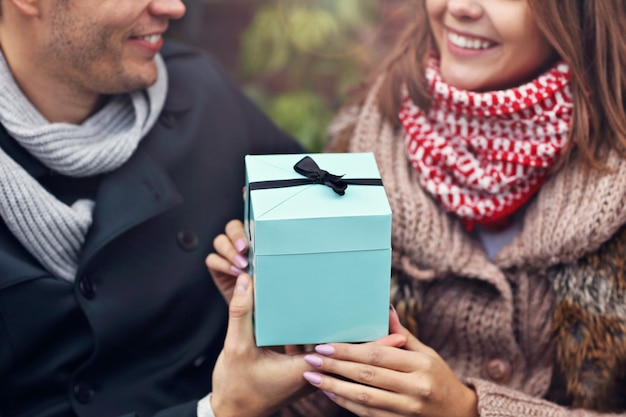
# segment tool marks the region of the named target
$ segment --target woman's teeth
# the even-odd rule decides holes
[[[486,49],[492,46],[492,43],[486,41],[482,41],[477,39],[473,39],[457,34],[453,33],[449,33],[448,36],[449,41],[454,45],[461,48],[469,49],[473,49],[477,50]]]

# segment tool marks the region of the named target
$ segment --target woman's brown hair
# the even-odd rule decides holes
[[[570,136],[571,140],[563,155],[562,161],[570,160],[575,154],[592,167],[599,168],[604,166],[604,156],[609,149],[617,150],[623,155],[626,148],[626,40],[621,33],[626,24],[626,0],[527,0],[539,27],[558,54],[570,66],[573,101],[573,120]],[[423,63],[427,55],[435,48],[427,18],[424,0],[415,0],[415,17],[400,37],[395,48],[381,70],[375,75],[386,74],[378,95],[379,106],[386,119],[395,126],[399,126],[398,111],[400,104],[400,84],[406,83],[410,96],[419,107],[427,108],[430,101],[424,77]],[[356,101],[362,101],[363,94]]]

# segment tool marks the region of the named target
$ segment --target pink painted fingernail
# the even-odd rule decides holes
[[[312,366],[319,368],[322,364],[322,360],[319,356],[313,355],[306,355],[304,358],[305,361]]]
[[[239,268],[244,269],[248,267],[248,263],[247,259],[243,256],[238,254],[235,258],[235,263]]]
[[[334,400],[336,397],[337,396],[333,393],[326,391],[322,390],[322,391],[326,396],[332,400]]]
[[[319,345],[315,347],[315,351],[320,354],[327,356],[331,356],[335,353],[335,349],[333,346],[329,345]]]
[[[394,306],[392,305],[394,304],[390,304],[390,311],[392,311],[392,312],[397,319],[398,317],[398,321],[399,319],[398,314]]]
[[[240,252],[241,252],[247,248],[247,243],[246,239],[242,238],[239,238],[235,243],[235,247],[239,253]]]
[[[239,275],[243,273],[245,273],[245,271],[231,264],[230,269],[235,275]]]
[[[308,371],[303,373],[303,377],[310,383],[314,385],[318,385],[321,383],[322,379],[321,375],[319,373],[313,372],[308,372]]]

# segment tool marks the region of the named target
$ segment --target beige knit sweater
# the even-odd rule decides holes
[[[609,166],[615,170],[607,175],[575,165],[567,166],[552,176],[528,206],[519,235],[490,261],[478,240],[467,233],[459,221],[443,211],[421,188],[405,153],[403,134],[384,122],[376,107],[375,88],[361,108],[338,117],[330,135],[347,123],[357,123],[349,147],[350,152],[374,152],[392,208],[393,218],[393,293],[400,313],[415,312],[408,322],[415,321],[419,338],[438,352],[461,379],[476,389],[479,399],[480,416],[543,416],[596,415],[588,409],[626,413],[626,233],[619,233],[626,222],[626,162],[615,155],[610,156]],[[324,397],[317,394],[284,411],[286,415],[331,416],[333,405]],[[546,398],[566,404],[559,406]]]

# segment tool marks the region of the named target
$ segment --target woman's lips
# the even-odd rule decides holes
[[[498,46],[498,43],[481,37],[473,36],[453,31],[447,31],[446,34],[447,46],[451,53],[461,56],[473,56],[480,55]]]

